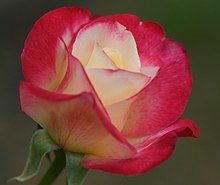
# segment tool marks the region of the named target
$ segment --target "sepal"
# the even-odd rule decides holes
[[[43,157],[48,153],[54,150],[60,149],[59,148],[59,146],[55,144],[46,131],[42,129],[39,129],[33,134],[31,142],[31,145],[27,162],[23,171],[19,176],[13,178],[12,180],[16,180],[22,182],[27,180],[31,178],[37,174],[39,170]]]
[[[47,171],[40,181],[39,181],[37,185],[52,185],[56,178],[57,178],[64,168],[66,169],[66,173],[67,185],[82,185],[88,171],[89,170],[82,166],[82,161],[84,157],[84,154],[76,153],[71,153],[60,148],[51,138],[48,134],[46,130],[42,129],[38,129],[32,136],[30,149],[28,159],[26,163],[25,167],[23,171],[19,176],[15,177],[10,180],[16,180],[22,182],[28,180],[36,175],[39,171],[41,164],[42,160],[44,156],[49,155],[53,150],[55,158],[51,164]]]

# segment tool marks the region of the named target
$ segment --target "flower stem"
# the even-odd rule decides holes
[[[65,152],[66,156],[66,169],[67,181],[67,185],[82,185],[85,179],[88,172],[88,169],[84,168],[82,165],[82,160],[84,156],[83,154],[75,153]]]
[[[49,185],[53,184],[53,183],[60,173],[61,173],[65,166],[65,155],[63,151],[61,150],[58,150],[54,151],[55,155],[55,159],[49,168],[46,173],[37,185]]]

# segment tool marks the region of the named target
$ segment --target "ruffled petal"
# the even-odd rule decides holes
[[[113,173],[125,175],[137,175],[146,172],[159,165],[164,161],[168,159],[172,154],[175,147],[176,141],[177,136],[199,137],[199,132],[198,130],[192,121],[184,119],[179,119],[176,123],[164,130],[156,134],[151,136],[140,143],[136,144],[138,152],[135,156],[130,159],[120,160],[113,160],[105,158],[97,157],[89,155],[85,157],[83,163],[84,167],[88,168],[97,169]]]
[[[192,86],[192,79],[189,64],[188,58],[186,54],[184,49],[177,43],[171,40],[166,40],[163,47],[163,51],[161,52],[160,57],[162,64],[159,64],[160,68],[155,78],[135,97],[130,109],[129,112],[126,123],[122,131],[125,136],[130,138],[137,137],[142,137],[156,132],[166,127],[178,119],[184,110],[190,94]]]
[[[55,141],[60,146],[65,150],[73,152],[78,152],[96,155],[99,156],[104,156],[116,159],[124,158],[128,158],[134,155],[136,149],[131,145],[125,139],[112,124],[97,104],[92,94],[86,92],[76,95],[67,95],[55,93],[41,89],[33,85],[26,82],[20,82],[20,99],[22,110],[45,129]]]
[[[26,41],[24,49],[22,55],[22,63],[23,73],[26,80],[42,88],[47,89],[54,90],[61,80],[65,72],[67,63],[65,61],[65,51],[61,42],[60,43],[60,38],[62,38],[68,46],[72,41],[75,37],[76,32],[78,31],[80,27],[87,23],[92,19],[89,12],[83,8],[77,7],[66,7],[54,10],[46,14],[38,20],[29,34]]]

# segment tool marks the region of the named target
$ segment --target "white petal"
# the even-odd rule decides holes
[[[88,69],[90,70],[86,70],[89,77],[99,97],[105,106],[106,105],[110,105],[120,101],[128,98],[134,95],[138,92],[146,85],[150,78],[145,75],[137,73],[130,72],[122,70],[116,70],[118,71],[113,70],[99,69]]]
[[[94,46],[94,48],[92,54],[86,67],[87,69],[90,68],[98,68],[111,69],[115,69],[117,68],[110,58],[109,58],[103,50],[99,45],[100,44],[95,43]]]

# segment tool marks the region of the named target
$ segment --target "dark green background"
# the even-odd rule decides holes
[[[43,0],[0,0],[0,80],[1,78],[0,102],[0,184],[4,185],[9,178],[19,174],[23,168],[27,156],[30,138],[36,127],[34,122],[20,111],[18,99],[18,83],[22,78],[20,56],[26,36],[36,20],[49,10],[63,6],[78,5],[89,8],[94,14],[103,15],[108,15],[118,13],[129,13],[136,14],[143,20],[153,20],[161,23],[165,28],[168,36],[182,43],[188,52],[190,58],[194,82],[193,91],[184,116],[195,121],[201,132],[201,137],[198,139],[179,139],[176,149],[172,157],[160,166],[145,174],[134,177],[125,177],[106,173],[98,171],[91,171],[85,185],[176,185],[216,185],[220,184],[220,121],[219,117],[220,89],[219,79],[220,69],[220,49],[219,45],[220,39],[219,35],[220,31],[220,0],[110,0]],[[40,178],[40,174],[32,180],[23,184],[25,185],[33,185]],[[63,185],[65,184],[63,176],[58,179],[56,184]],[[48,161],[45,161],[41,171],[44,171]],[[16,185],[21,184],[16,182],[11,182],[10,185]]]

